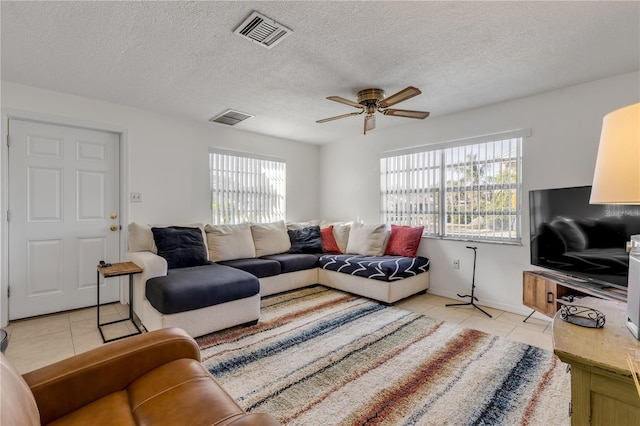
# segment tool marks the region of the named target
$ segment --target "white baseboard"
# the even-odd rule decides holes
[[[527,316],[534,310],[523,305],[517,306],[506,304],[490,299],[483,299],[479,298],[480,300],[476,303],[481,306],[485,306],[496,309],[509,312],[520,315]],[[426,293],[444,297],[446,297],[455,300],[468,301],[468,298],[463,299],[459,298],[455,292],[443,291],[429,288]],[[551,321],[553,319],[536,311],[531,317],[546,321]]]

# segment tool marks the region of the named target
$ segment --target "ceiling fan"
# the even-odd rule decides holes
[[[359,91],[357,95],[357,103],[338,96],[329,96],[327,99],[355,107],[362,111],[340,115],[315,121],[321,123],[366,113],[364,123],[364,133],[366,136],[367,131],[375,129],[375,115],[376,111],[385,115],[402,117],[420,119],[424,119],[428,117],[430,113],[423,111],[392,109],[389,107],[423,93],[417,88],[410,86],[386,98],[384,90],[376,88],[366,89]]]

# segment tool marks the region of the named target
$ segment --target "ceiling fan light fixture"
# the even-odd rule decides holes
[[[357,103],[338,96],[329,96],[327,99],[354,107],[360,109],[358,113],[345,114],[315,121],[318,123],[323,123],[355,115],[359,115],[366,112],[364,123],[364,133],[366,136],[367,131],[375,128],[375,113],[379,112],[385,115],[395,116],[408,118],[423,119],[429,116],[430,112],[422,111],[392,109],[388,109],[388,107],[420,94],[420,89],[410,86],[386,98],[384,90],[377,88],[373,88],[360,90],[357,94]]]
[[[365,89],[358,92],[357,96],[359,104],[366,106],[370,104],[374,104],[377,106],[379,102],[385,98],[385,92],[381,89],[373,88],[371,89]]]

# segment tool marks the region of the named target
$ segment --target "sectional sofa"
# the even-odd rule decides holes
[[[422,235],[422,228],[414,228],[342,222],[331,222],[318,220],[302,223],[285,223],[225,225],[150,226],[133,223],[129,225],[129,249],[125,257],[142,267],[143,272],[134,276],[134,291],[133,310],[148,330],[179,326],[195,337],[237,325],[255,323],[260,317],[260,297],[318,284],[371,298],[389,304],[417,293],[424,292],[429,288],[429,260],[415,255]]]

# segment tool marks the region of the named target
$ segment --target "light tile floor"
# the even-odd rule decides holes
[[[84,309],[11,322],[5,329],[10,337],[6,355],[20,373],[24,373],[96,347],[103,344],[96,323],[96,309],[93,307]],[[429,294],[424,294],[411,297],[396,303],[395,306],[441,320],[476,329],[515,341],[552,350],[551,326],[549,321],[532,318],[523,323],[524,316],[490,308],[482,307],[494,317],[490,318],[471,306],[457,307],[445,307],[449,303],[459,303],[460,301]],[[128,317],[128,306],[116,303],[101,307],[101,323]],[[129,321],[103,327],[107,339],[134,332],[135,328]]]
[[[12,321],[5,329],[8,335],[9,343],[5,354],[19,373],[24,373],[100,346],[103,342],[97,327],[97,315],[95,307],[54,314],[24,320]],[[128,305],[114,304],[102,305],[100,309],[101,323],[108,322],[129,317]],[[136,332],[135,328],[130,321],[126,321],[102,327],[106,339],[120,336]]]

